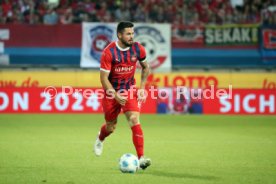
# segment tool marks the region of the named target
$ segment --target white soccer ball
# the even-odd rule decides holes
[[[139,166],[139,162],[138,158],[134,155],[130,153],[125,153],[127,154],[122,155],[119,161],[119,170],[120,168],[121,172],[126,173],[134,173],[138,170]]]

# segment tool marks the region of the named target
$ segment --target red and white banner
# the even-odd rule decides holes
[[[134,40],[141,43],[145,47],[147,55],[146,58],[152,70],[156,72],[167,72],[171,71],[171,28],[170,24],[152,24],[136,23],[134,28],[135,34]],[[116,25],[115,23],[90,23],[86,22],[82,24],[82,38],[81,59],[80,66],[86,68],[99,68],[100,64],[100,59],[102,52],[107,45],[111,42],[117,40]]]
[[[204,27],[200,26],[188,26],[173,24],[172,27],[172,46],[175,48],[200,48],[204,47]]]
[[[61,88],[47,87],[49,88],[4,88],[0,89],[0,114],[3,113],[102,113],[101,95],[103,94],[99,88],[68,88],[64,90]],[[141,109],[142,113],[156,113],[156,101],[152,99],[148,98],[145,104],[143,104]],[[47,90],[47,93],[44,91]]]
[[[102,113],[101,97],[102,93],[101,89],[97,88],[56,88],[52,87],[44,88],[23,88],[0,88],[0,114],[3,113]],[[203,98],[203,114],[249,114],[276,115],[276,90],[262,89],[234,89],[226,96],[215,95],[211,98]],[[157,100],[148,96],[146,103],[142,105],[141,109],[142,113],[157,113]],[[46,89],[48,93],[44,93]]]
[[[276,115],[275,104],[276,106],[276,90],[253,89],[233,89],[231,96],[227,96],[215,97],[215,99],[203,99],[203,110],[204,114],[255,114],[272,115]]]

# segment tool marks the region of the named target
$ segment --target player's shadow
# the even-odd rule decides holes
[[[207,180],[218,180],[219,178],[214,176],[202,175],[197,175],[185,173],[181,173],[167,172],[155,170],[152,170],[150,171],[142,173],[145,174],[157,176],[172,178],[180,178],[184,179],[184,178],[188,179],[192,179]]]

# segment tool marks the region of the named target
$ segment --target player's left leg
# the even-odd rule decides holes
[[[140,164],[140,168],[145,169],[149,166],[151,165],[151,160],[148,158],[144,157],[144,138],[143,133],[139,119],[139,117],[140,113],[136,111],[126,111],[125,114],[132,131],[132,136],[134,147],[135,145],[137,155],[139,159]]]

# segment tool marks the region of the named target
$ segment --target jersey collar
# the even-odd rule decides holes
[[[124,51],[130,50],[129,49],[129,47],[123,48],[120,47],[118,43],[118,41],[115,42],[117,48],[119,48],[119,50]]]

